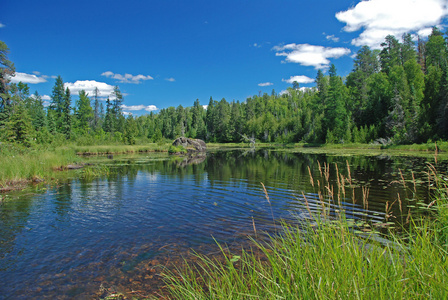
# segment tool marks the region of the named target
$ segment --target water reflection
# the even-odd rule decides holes
[[[347,157],[262,150],[253,152],[233,151],[212,151],[205,157],[181,161],[163,156],[139,156],[105,161],[113,171],[106,177],[85,180],[77,179],[39,192],[14,194],[0,205],[0,295],[7,299],[23,299],[49,297],[97,297],[105,286],[120,290],[140,289],[151,290],[156,266],[187,255],[190,248],[203,252],[216,251],[215,240],[237,246],[246,241],[245,237],[253,233],[253,219],[259,231],[273,229],[273,218],[291,220],[310,217],[304,201],[304,195],[311,210],[319,210],[321,205],[318,192],[309,177],[319,180],[323,168],[329,166],[329,182],[337,182],[336,172],[352,177],[353,185],[347,188],[347,199],[341,199],[350,217],[383,220],[385,203],[395,199],[400,192],[403,200],[411,196],[400,182],[402,175],[405,180],[421,180],[412,193],[426,198],[427,188],[424,182],[425,160],[420,158],[400,158],[355,156]],[[364,209],[361,186],[369,188],[369,209]],[[266,201],[260,182],[265,184],[271,202]],[[358,202],[352,203],[350,199],[353,193]],[[401,214],[396,207],[395,215]]]

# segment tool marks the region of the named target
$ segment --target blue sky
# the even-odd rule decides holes
[[[72,93],[72,98],[76,101],[78,91],[83,88],[90,93],[95,86],[99,88],[103,97],[107,97],[116,84],[124,94],[124,111],[138,115],[171,106],[191,106],[197,98],[205,106],[210,98],[242,101],[261,92],[271,93],[272,89],[279,93],[289,87],[294,79],[303,87],[313,87],[318,68],[327,71],[330,63],[336,64],[339,75],[346,76],[352,68],[352,57],[363,44],[376,49],[387,34],[401,35],[405,32],[426,36],[434,25],[445,27],[448,0],[368,0],[364,1],[328,0],[301,1],[283,0],[193,1],[181,0],[135,1],[95,0],[59,1],[41,0],[37,1],[3,0],[0,6],[0,39],[10,47],[9,59],[14,62],[17,74],[13,81],[28,82],[32,93],[36,90],[48,100],[56,77],[60,74]]]

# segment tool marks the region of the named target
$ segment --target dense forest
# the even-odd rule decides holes
[[[210,99],[206,110],[197,99],[191,107],[171,107],[162,109],[158,112],[136,117],[130,115],[125,117],[122,111],[123,97],[119,87],[115,87],[113,94],[105,103],[99,99],[98,90],[91,95],[82,90],[73,105],[71,93],[60,76],[56,79],[52,92],[50,105],[46,108],[38,92],[31,94],[27,84],[9,82],[9,78],[15,73],[14,66],[7,58],[9,48],[0,40],[0,140],[30,146],[38,144],[61,144],[69,140],[84,145],[117,142],[131,144],[138,142],[157,142],[182,136],[202,139],[214,142],[243,142],[243,136],[253,137],[262,142],[294,143],[298,142],[315,143],[392,143],[397,144],[420,143],[432,140],[448,139],[448,60],[447,36],[435,27],[428,39],[415,42],[410,34],[405,34],[400,40],[393,36],[386,37],[379,50],[373,50],[364,45],[356,54],[352,72],[344,78],[338,75],[335,66],[331,65],[327,75],[319,69],[316,78],[316,88],[300,88],[298,82],[279,95],[275,92],[251,97],[242,102]]]

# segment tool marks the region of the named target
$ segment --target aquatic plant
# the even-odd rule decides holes
[[[25,185],[30,182],[39,182],[45,179],[50,178],[55,176],[55,170],[80,161],[81,159],[72,151],[63,149],[53,150],[27,149],[27,151],[23,151],[20,148],[16,147],[5,150],[4,146],[2,144],[2,151],[0,151],[0,160],[1,164],[0,173],[0,188],[7,189],[11,189],[16,187]]]
[[[310,169],[310,182],[318,191],[321,202],[321,213],[312,212],[304,194],[302,199],[310,214],[310,219],[301,221],[295,225],[282,222],[282,231],[274,236],[270,236],[268,242],[261,242],[252,238],[253,248],[232,253],[224,245],[220,245],[221,257],[210,257],[196,254],[200,261],[194,264],[185,262],[184,266],[171,270],[167,269],[163,275],[167,285],[166,297],[176,299],[334,299],[444,299],[448,297],[448,261],[447,257],[448,215],[447,197],[448,193],[447,177],[437,173],[434,167],[429,167],[429,184],[434,190],[434,199],[428,206],[434,214],[416,219],[408,216],[409,228],[404,232],[389,231],[385,239],[372,229],[362,233],[354,230],[354,222],[346,218],[339,204],[338,214],[332,217],[332,205],[343,199],[352,185],[349,167],[346,175],[338,174],[336,183],[332,184],[328,181],[329,165],[319,166],[318,178],[314,179]],[[363,206],[368,208],[368,190],[363,186]],[[387,204],[385,218],[390,217],[392,204]],[[401,206],[402,199],[393,201]]]

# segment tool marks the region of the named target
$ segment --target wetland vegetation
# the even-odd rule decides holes
[[[327,76],[319,69],[315,88],[301,89],[296,81],[284,93],[258,94],[242,102],[210,99],[206,108],[197,100],[189,107],[170,107],[142,116],[124,116],[122,109],[124,98],[118,85],[103,104],[97,89],[91,96],[81,90],[76,101],[60,75],[56,79],[48,107],[37,92],[31,95],[28,84],[9,82],[15,70],[6,45],[0,41],[0,238],[0,268],[1,294],[10,299],[53,297],[118,299],[123,298],[234,299],[261,298],[406,298],[410,299],[447,298],[448,205],[447,201],[448,103],[448,54],[446,36],[435,26],[427,41],[413,42],[410,34],[404,35],[401,41],[391,35],[386,37],[381,50],[362,47],[356,55],[352,72],[342,79],[333,64]],[[181,136],[203,139],[208,142],[208,154],[195,160],[168,157],[167,152],[182,152],[181,148],[169,147],[170,141]]]

